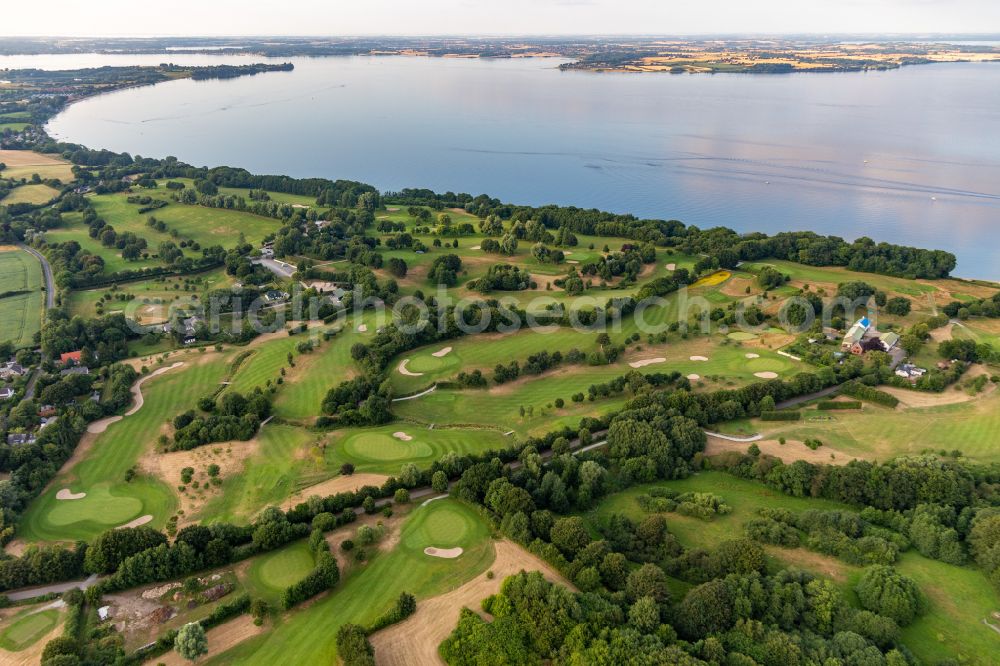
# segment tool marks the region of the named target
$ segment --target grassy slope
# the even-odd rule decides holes
[[[315,565],[315,560],[306,540],[301,540],[286,547],[254,559],[248,570],[246,585],[254,596],[266,599],[269,603],[278,604],[284,589],[304,578]]]
[[[327,458],[332,469],[338,469],[343,462],[352,462],[358,471],[396,475],[404,463],[413,463],[425,468],[448,452],[455,452],[461,455],[501,449],[511,446],[511,441],[495,431],[487,430],[429,429],[404,423],[395,424],[373,428],[355,429],[334,433],[332,445],[327,450]],[[403,432],[412,437],[411,441],[404,441],[391,436],[396,432]]]
[[[13,189],[2,201],[3,204],[10,205],[24,203],[39,205],[47,203],[59,195],[59,190],[44,184],[26,184]]]
[[[403,525],[399,544],[389,552],[378,556],[346,577],[332,593],[282,619],[274,630],[247,641],[227,652],[209,659],[208,664],[272,665],[276,663],[303,664],[336,663],[336,628],[347,622],[368,624],[388,609],[402,591],[409,591],[419,599],[434,596],[455,588],[485,570],[493,560],[493,549],[489,541],[490,528],[476,510],[455,500],[445,499],[414,509]],[[463,555],[453,560],[429,557],[422,552],[427,546],[446,547],[460,546],[465,549]]]
[[[106,296],[104,308],[105,314],[118,311],[125,312],[130,318],[141,317],[141,322],[165,321],[169,306],[189,304],[210,290],[222,288],[233,283],[233,279],[221,268],[181,278],[152,279],[120,284],[116,290],[106,287],[95,289],[70,292],[66,300],[71,313],[89,317],[97,316],[96,307],[102,296]],[[117,300],[118,295],[133,295],[133,299],[129,301]]]
[[[902,641],[921,658],[931,663],[961,654],[967,657],[970,663],[990,663],[986,656],[1000,651],[1000,636],[981,623],[998,606],[997,595],[979,570],[972,567],[959,567],[928,559],[912,551],[904,554],[895,566],[903,573],[914,578],[930,601],[930,607],[925,615],[903,630]],[[823,500],[790,497],[753,482],[741,480],[720,472],[704,472],[687,479],[659,484],[681,491],[713,492],[722,496],[733,509],[731,514],[707,522],[671,513],[666,515],[669,530],[687,547],[711,548],[723,541],[741,536],[743,523],[756,516],[757,509],[764,507],[780,507],[795,511],[807,509],[850,509],[839,503]],[[833,558],[800,549],[787,550],[768,548],[774,567],[797,566],[828,577],[831,573],[850,599],[854,600],[853,589],[863,570]],[[608,497],[590,516],[594,517],[621,511],[636,518],[645,516],[633,498],[644,491],[644,486]]]

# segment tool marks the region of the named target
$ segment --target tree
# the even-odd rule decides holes
[[[656,600],[650,596],[643,596],[636,601],[631,607],[628,614],[629,622],[631,624],[642,633],[653,633],[660,624],[660,612]]]
[[[925,601],[915,582],[910,578],[897,572],[892,566],[877,565],[867,568],[855,589],[862,607],[895,620],[901,626],[905,626],[914,620],[924,609]]]
[[[651,597],[658,603],[668,603],[670,598],[666,575],[660,567],[651,563],[647,563],[629,574],[626,581],[626,593],[629,598],[636,601],[643,597]]]
[[[442,470],[437,470],[432,476],[431,485],[434,492],[439,493],[447,492],[448,488],[448,478],[446,473]]]
[[[577,516],[559,518],[554,524],[550,533],[551,540],[567,557],[572,558],[576,553],[590,542],[590,536],[581,518]]]
[[[194,661],[199,657],[208,653],[208,644],[207,637],[203,628],[200,623],[194,622],[185,625],[181,627],[175,639],[174,646],[175,651],[183,658],[190,661]]]

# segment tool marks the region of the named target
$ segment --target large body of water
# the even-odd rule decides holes
[[[363,180],[385,190],[413,187],[488,194],[513,203],[560,203],[680,220],[703,227],[723,225],[743,231],[813,230],[852,239],[858,237],[953,251],[959,258],[958,275],[1000,279],[1000,64],[947,64],[910,67],[890,72],[774,75],[639,75],[557,71],[558,61],[542,59],[473,60],[382,57],[294,59],[296,70],[221,81],[180,81],[114,93],[74,104],[49,124],[52,135],[88,145],[156,157],[172,155],[192,164],[241,166],[255,172]],[[60,67],[171,60],[188,63],[261,60],[183,54],[167,56],[55,56],[0,58],[0,66]]]

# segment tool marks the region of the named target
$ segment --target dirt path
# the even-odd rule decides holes
[[[418,602],[415,614],[406,620],[375,634],[371,638],[377,664],[385,666],[436,666],[444,663],[438,655],[438,646],[451,632],[457,624],[461,608],[467,607],[478,612],[482,599],[498,592],[504,579],[521,571],[540,571],[548,580],[569,586],[565,579],[548,564],[508,540],[494,542],[496,557],[491,569],[495,576],[491,579],[484,573],[451,592]]]
[[[208,639],[209,655],[218,655],[247,639],[264,632],[267,628],[255,626],[251,615],[242,615],[235,619],[210,629],[206,632]],[[167,666],[190,666],[191,662],[182,658],[174,650],[152,659],[145,663],[160,664]]]
[[[356,473],[349,476],[339,476],[303,489],[290,497],[281,505],[283,509],[288,510],[312,496],[324,497],[343,492],[353,492],[364,486],[370,486],[381,487],[388,477],[384,475],[367,473]]]
[[[843,465],[855,458],[826,445],[822,446],[814,451],[804,445],[801,441],[793,440],[787,440],[783,446],[776,440],[762,439],[754,442],[762,453],[779,458],[786,464],[801,460],[817,464]],[[730,441],[708,434],[705,455],[710,456],[732,451],[746,453],[750,443]]]
[[[997,385],[989,381],[981,393],[971,395],[962,389],[957,390],[953,387],[948,387],[943,393],[933,393],[893,387],[879,387],[884,391],[900,399],[900,407],[905,409],[914,408],[924,408],[963,403],[979,399],[989,395],[996,390]],[[975,364],[963,376],[963,381],[971,380],[983,375],[989,375],[989,371],[984,365]]]

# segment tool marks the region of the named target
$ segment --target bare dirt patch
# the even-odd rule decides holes
[[[178,521],[179,528],[191,522],[209,500],[222,492],[221,486],[212,484],[206,468],[214,463],[220,467],[219,477],[224,479],[242,472],[244,462],[258,453],[260,447],[258,438],[245,441],[233,441],[208,445],[190,450],[164,453],[149,451],[140,461],[140,466],[145,472],[157,477],[170,487],[176,491],[183,517]],[[194,480],[198,482],[198,489],[189,483],[183,491],[176,490],[181,482],[181,472],[186,466],[195,469]]]
[[[630,367],[635,368],[641,368],[650,365],[662,363],[666,362],[666,358],[662,357],[658,357],[656,358],[646,359],[635,361],[629,363]]]
[[[429,556],[446,559],[453,559],[458,557],[465,551],[460,547],[444,549],[432,547],[426,547],[423,552]]]
[[[898,398],[900,402],[899,407],[905,409],[915,409],[957,404],[973,401],[992,394],[997,388],[997,384],[987,383],[982,392],[975,394],[971,394],[959,388],[951,387],[940,393],[932,393],[894,387],[880,387],[880,389]],[[987,368],[981,365],[975,365],[963,375],[963,381],[972,380],[979,376],[990,374]]]
[[[210,655],[217,655],[256,635],[263,633],[267,628],[254,625],[253,618],[249,615],[243,615],[206,631]],[[189,666],[191,662],[184,659],[176,652],[172,651],[150,661],[154,663],[165,666]]]
[[[74,493],[68,488],[60,489],[56,495],[56,500],[75,500],[82,499],[87,496],[85,492]]]
[[[291,508],[313,496],[323,497],[343,492],[353,492],[365,486],[381,487],[388,477],[380,474],[362,473],[356,473],[349,476],[338,476],[303,489],[291,496],[283,503],[282,508],[286,510]]]
[[[379,663],[388,666],[436,666],[442,663],[437,650],[438,646],[451,632],[458,620],[460,611],[464,606],[479,612],[481,599],[498,592],[504,579],[521,571],[539,571],[550,581],[572,587],[563,577],[548,564],[514,544],[506,540],[494,542],[496,556],[491,569],[494,575],[491,579],[485,573],[449,592],[430,599],[418,601],[417,610],[410,618],[375,634],[371,638]]]
[[[848,565],[832,557],[811,551],[804,548],[785,548],[769,545],[764,546],[767,553],[786,564],[820,575],[828,577],[839,583],[843,583],[847,581],[850,571]]]
[[[936,343],[952,340],[954,324],[950,323],[942,327],[931,330],[930,335],[931,339]]]
[[[787,464],[800,460],[817,464],[843,465],[855,458],[826,445],[813,450],[805,446],[803,442],[795,440],[789,440],[783,445],[777,440],[764,439],[754,442],[762,453],[778,458]],[[730,451],[746,452],[751,443],[745,442],[735,442],[708,435],[706,447],[704,453],[708,456],[718,455]]]

